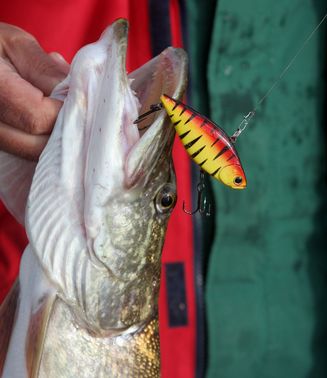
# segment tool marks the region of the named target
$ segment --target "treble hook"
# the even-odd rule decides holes
[[[200,214],[205,214],[206,216],[210,216],[211,214],[211,207],[210,203],[207,211],[207,209],[206,203],[207,205],[207,200],[205,196],[204,197],[205,184],[204,180],[205,176],[205,174],[203,170],[201,170],[200,173],[200,180],[197,186],[198,197],[197,198],[197,207],[194,211],[190,211],[186,210],[185,205],[185,201],[183,201],[183,211],[188,214],[193,216],[196,212],[200,212]]]

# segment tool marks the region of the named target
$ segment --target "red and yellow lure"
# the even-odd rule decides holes
[[[170,118],[188,154],[200,167],[204,171],[224,184],[234,189],[244,189],[246,186],[246,177],[239,158],[232,141],[224,131],[217,125],[188,106],[164,94],[160,98],[162,104]]]
[[[134,122],[136,124],[140,123],[149,115],[164,108],[171,120],[187,152],[194,162],[200,166],[200,181],[197,187],[198,193],[198,199],[197,208],[193,211],[189,211],[185,209],[185,203],[183,203],[183,211],[192,215],[198,211],[202,214],[210,215],[210,204],[208,212],[206,209],[206,199],[203,199],[203,192],[205,188],[204,179],[204,171],[224,184],[234,189],[244,189],[247,183],[244,171],[237,153],[234,146],[234,142],[243,129],[239,128],[231,138],[217,125],[188,106],[179,101],[174,99],[167,95],[163,94],[160,98],[161,103],[151,105],[150,110],[138,117]],[[256,113],[250,112],[245,121],[251,116],[251,117]],[[148,127],[144,127],[139,129],[142,130]]]

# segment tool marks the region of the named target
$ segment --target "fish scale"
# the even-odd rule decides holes
[[[244,178],[242,187],[244,187],[245,177],[239,158],[231,140],[221,128],[205,117],[198,113],[190,107],[164,94],[160,99],[175,128],[180,139],[190,157],[206,172],[215,178],[221,181],[220,172],[224,167],[231,166],[235,167],[232,172],[240,175],[236,177]]]

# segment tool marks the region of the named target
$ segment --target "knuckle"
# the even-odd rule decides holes
[[[45,117],[35,117],[30,121],[29,126],[29,130],[28,130],[31,135],[42,135],[47,133],[48,129],[48,123]]]
[[[19,47],[23,46],[27,44],[32,44],[36,43],[36,41],[34,37],[30,34],[17,27],[13,26],[10,25],[10,31],[8,31],[5,35],[3,42],[6,48],[6,49],[10,50],[14,47]]]
[[[26,126],[23,128],[25,129],[27,133],[37,136],[40,135],[48,134],[49,132],[49,127],[50,129],[48,117],[41,113],[41,114],[32,113],[29,113],[22,115],[21,123]]]

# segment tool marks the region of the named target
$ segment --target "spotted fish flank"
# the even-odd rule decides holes
[[[169,116],[187,152],[194,161],[205,171],[226,185],[236,189],[242,189],[246,187],[246,178],[241,163],[231,139],[227,135],[220,127],[188,106],[164,94],[160,99],[162,104]]]

